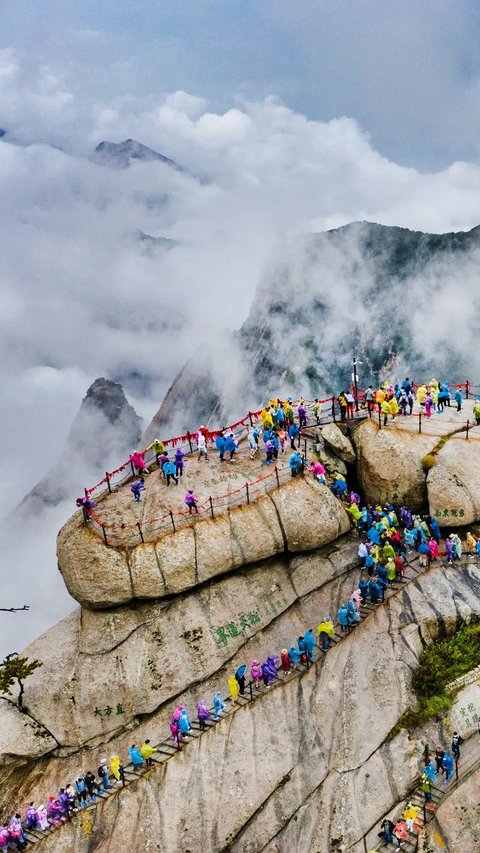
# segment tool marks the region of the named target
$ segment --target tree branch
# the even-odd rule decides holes
[[[21,607],[1,608],[0,609],[1,612],[12,612],[27,611],[30,609],[29,605],[24,605]]]

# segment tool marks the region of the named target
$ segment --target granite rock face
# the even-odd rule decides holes
[[[480,571],[475,567],[434,568],[398,593],[301,677],[293,676],[227,717],[221,724],[149,776],[119,795],[118,801],[100,805],[93,814],[92,835],[87,839],[76,821],[44,842],[45,851],[84,853],[119,848],[127,834],[133,849],[173,851],[230,850],[245,853],[279,849],[323,851],[353,846],[387,809],[405,796],[418,770],[419,747],[402,731],[393,738],[388,736],[411,701],[410,679],[424,642],[433,642],[439,631],[438,612],[440,606],[447,625],[480,615]],[[61,628],[65,641],[47,633],[28,653],[44,656],[44,682],[53,681],[48,697],[38,681],[27,685],[26,700],[29,711],[54,734],[63,747],[45,750],[42,778],[32,770],[22,781],[23,799],[43,798],[59,780],[71,777],[80,763],[93,766],[104,752],[125,755],[130,742],[165,736],[167,717],[179,700],[191,707],[202,695],[211,696],[238,664],[280,648],[338,603],[356,581],[352,569],[353,541],[349,536],[324,551],[276,561],[213,582],[198,591],[163,602],[102,612],[84,610]],[[241,627],[235,607],[256,608],[261,621],[219,645],[217,629],[229,619]],[[122,699],[126,713],[122,725],[94,717],[94,702],[101,708],[108,699]],[[14,792],[13,780],[3,787],[2,798]]]
[[[79,514],[73,516],[60,531],[57,550],[59,566],[70,594],[86,608],[103,608],[145,599],[155,599],[184,591],[213,578],[277,555],[307,551],[321,547],[351,528],[346,512],[327,487],[310,480],[299,478],[260,498],[256,503],[233,508],[214,519],[201,519],[193,526],[162,537],[158,542],[139,545],[130,550],[107,547],[97,535],[83,525]]]
[[[449,440],[438,454],[436,465],[429,471],[427,481],[428,501],[431,513],[440,513],[442,525],[454,527],[480,521],[480,443],[477,439],[468,441],[463,437]]]

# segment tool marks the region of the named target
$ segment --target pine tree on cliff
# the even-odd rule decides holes
[[[27,657],[19,657],[16,652],[5,658],[0,664],[0,693],[8,696],[12,696],[12,688],[16,681],[20,689],[17,700],[18,709],[23,710],[24,681],[38,668],[43,665],[37,658],[30,662]]]

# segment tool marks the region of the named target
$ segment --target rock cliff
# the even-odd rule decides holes
[[[350,532],[347,514],[328,488],[311,480],[295,479],[281,485],[251,504],[229,507],[215,519],[204,519],[142,544],[109,547],[74,514],[58,536],[58,562],[68,588],[82,606],[27,647],[26,654],[44,661],[25,684],[25,714],[6,699],[0,700],[0,808],[31,800],[43,801],[49,793],[114,752],[126,758],[129,745],[149,737],[155,743],[165,738],[172,709],[180,702],[192,710],[203,695],[210,699],[238,666],[287,646],[350,596],[358,582],[357,535]],[[250,703],[237,705],[215,728],[114,797],[42,841],[41,850],[59,853],[109,853],[128,840],[133,850],[172,853],[290,851],[363,851],[362,835],[374,829],[380,817],[406,796],[419,769],[420,743],[397,722],[412,704],[411,675],[424,645],[463,620],[480,619],[480,568],[473,563],[446,567],[439,564],[410,580],[309,670],[286,677]],[[421,460],[439,438],[394,428],[382,430],[369,421],[353,427],[351,441],[336,428],[324,430],[321,443],[357,467],[359,479],[369,501],[392,499],[425,508],[432,471],[424,473]],[[457,453],[466,487],[473,495],[471,443],[455,438],[446,460],[450,479],[455,477]],[[112,517],[122,508],[122,493],[106,497]],[[248,475],[248,461],[228,469],[236,478]],[[204,464],[204,476],[211,485],[212,468]],[[446,444],[438,454],[438,471],[441,467]]]

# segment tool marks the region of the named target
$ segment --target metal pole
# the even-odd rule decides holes
[[[466,438],[468,441],[469,435],[469,419],[467,419],[466,430]]]
[[[307,456],[307,440],[305,437],[304,446],[304,450],[305,460]]]
[[[277,484],[277,487],[281,486],[280,485],[279,476],[277,467],[275,467],[275,472]]]
[[[108,545],[108,539],[106,533],[105,527],[102,523],[102,529],[105,542],[106,545]]]
[[[246,492],[247,504],[251,503],[250,502],[249,493],[249,488],[248,483],[245,484]]]
[[[106,472],[106,476],[108,489],[109,493],[111,494],[111,493],[110,476],[108,472]]]
[[[253,423],[252,414],[249,410],[248,415],[251,428],[252,426],[253,428]]]
[[[358,388],[357,365],[357,360],[355,356],[353,358],[353,370],[354,378],[355,400],[355,409],[357,413],[359,411],[358,394]]]
[[[191,454],[193,451],[192,445],[191,436],[190,432],[187,432],[187,439],[189,446]]]
[[[458,759],[456,756],[455,761],[455,765],[456,781],[458,782],[459,777],[458,768]]]
[[[209,498],[210,508],[212,518],[213,520],[214,516],[213,501],[211,495]]]
[[[380,429],[382,428],[381,419],[381,410],[379,407],[378,416],[379,427]]]
[[[130,462],[131,468],[131,472],[133,476],[135,475],[135,471],[134,469],[133,462]]]
[[[250,681],[248,687],[249,685],[250,699],[251,700],[253,701],[253,690],[252,681]]]
[[[141,542],[144,543],[144,539],[140,524],[138,521],[136,524],[141,538]]]
[[[333,396],[332,401],[332,414],[334,424],[336,422],[335,409],[335,399]]]
[[[425,799],[423,806],[423,814],[424,826],[426,826],[426,801]]]
[[[465,387],[466,395],[466,399],[469,399],[469,393],[470,385],[468,380],[466,380]]]
[[[175,522],[174,521],[173,512],[171,511],[169,512],[173,528],[173,531],[176,532]]]
[[[419,433],[423,432],[422,431],[422,412],[419,412]]]

